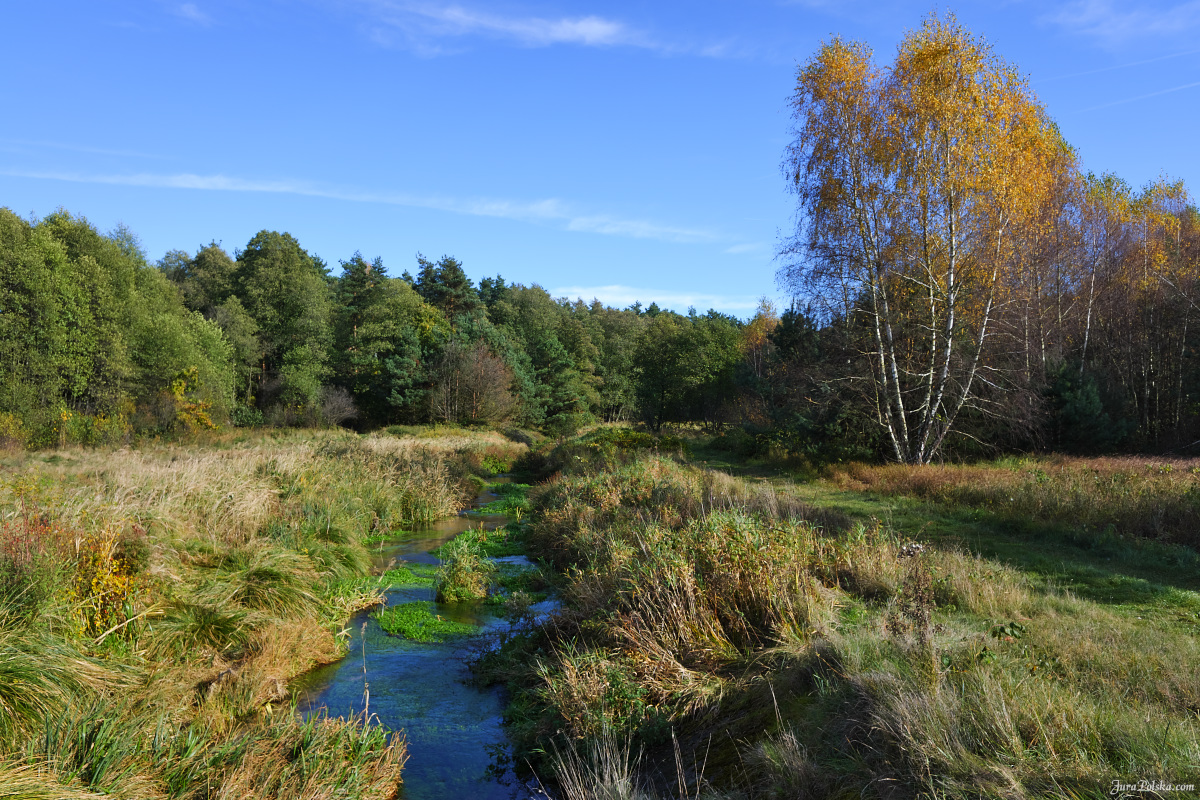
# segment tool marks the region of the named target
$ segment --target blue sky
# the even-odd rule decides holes
[[[899,38],[936,7],[925,3],[816,0],[719,2],[513,2],[369,0],[199,0],[187,1],[9,3],[0,32],[0,57],[6,113],[0,117],[0,204],[26,216],[65,208],[108,230],[121,221],[139,234],[151,259],[216,240],[232,252],[262,228],[287,231],[334,267],[355,252],[382,257],[392,275],[413,267],[415,254],[457,256],[474,279],[493,275],[623,307],[637,299],[683,310],[692,305],[749,317],[759,295],[776,296],[774,252],[793,223],[794,205],[780,172],[796,68],[833,34],[870,43],[879,61],[890,62]],[[1114,172],[1137,187],[1165,173],[1195,187],[1200,177],[1200,2],[1043,1],[940,4],[1023,71],[1089,170]]]

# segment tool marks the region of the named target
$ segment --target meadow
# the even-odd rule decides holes
[[[347,634],[343,625],[354,611],[378,604],[389,575],[374,575],[367,542],[398,529],[408,529],[455,513],[488,477],[526,449],[498,433],[427,428],[366,436],[322,431],[284,431],[214,436],[193,444],[147,442],[135,449],[66,449],[36,452],[12,451],[0,457],[0,785],[11,798],[231,798],[236,797],[389,798],[401,783],[407,749],[401,735],[383,730],[371,717],[343,719],[296,715],[287,684],[293,677],[342,655]]]
[[[202,442],[6,453],[0,463],[0,783],[10,796],[28,798],[390,798],[402,783],[406,743],[371,717],[297,716],[288,683],[311,667],[342,657],[350,614],[377,605],[386,586],[429,585],[444,602],[491,602],[516,625],[474,665],[479,681],[506,684],[512,757],[564,800],[679,798],[1109,798],[1113,781],[1200,784],[1200,565],[1194,522],[1200,510],[1200,470],[1190,461],[1143,459],[1013,458],[971,465],[911,467],[849,463],[799,475],[782,466],[731,459],[704,437],[678,438],[607,427],[532,448],[498,432],[415,426],[362,436],[326,430],[210,436]],[[493,487],[510,524],[492,531],[471,529],[440,549],[442,567],[373,564],[372,543],[454,513],[497,473],[516,468],[528,482]],[[419,602],[375,612],[384,629],[420,642],[466,636]],[[551,592],[560,610],[544,618],[529,610]],[[491,559],[521,553],[539,561],[535,570]]]
[[[563,798],[742,797],[1014,798],[1111,796],[1113,781],[1200,784],[1200,566],[1192,520],[1200,505],[1193,464],[1142,459],[1022,459],[959,467],[837,466],[813,480],[795,481],[761,466],[725,462],[723,471],[697,465],[678,441],[650,447],[601,430],[540,457],[551,478],[532,491],[528,547],[557,572],[563,609],[541,628],[480,663],[481,673],[513,690],[510,729],[520,751],[541,775],[554,776]]]

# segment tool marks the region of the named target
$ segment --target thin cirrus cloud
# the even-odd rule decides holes
[[[603,214],[584,215],[572,211],[568,205],[557,199],[524,202],[487,198],[468,199],[422,196],[390,192],[377,192],[329,187],[307,182],[286,180],[274,181],[250,180],[222,175],[170,174],[87,174],[63,172],[9,171],[0,172],[11,177],[148,188],[280,194],[431,209],[466,215],[555,224],[572,231],[681,243],[701,243],[717,241],[719,237],[710,231],[662,224],[652,221],[629,219]]]
[[[567,286],[548,289],[549,293],[555,297],[577,298],[586,300],[599,299],[603,304],[615,307],[627,307],[639,301],[646,307],[653,302],[662,307],[678,310],[691,308],[702,309],[716,308],[732,311],[753,310],[758,306],[759,297],[750,295],[723,295],[650,289],[615,284],[598,286]]]
[[[767,252],[769,249],[769,245],[763,242],[754,242],[752,243],[743,243],[730,246],[723,251],[725,254],[736,255],[743,255]]]
[[[1040,79],[1042,83],[1047,82],[1070,79],[1137,67],[1192,55],[1200,54],[1200,50],[1188,50],[1186,51],[1135,61],[1128,62],[1077,72],[1062,74]]]
[[[1150,98],[1194,88],[1200,87],[1200,82],[1189,83],[1132,97],[1125,98],[1083,109],[1086,112],[1109,108],[1115,106],[1138,101]]]
[[[1200,27],[1200,0],[1191,0],[1187,2],[1157,7],[1146,4],[1130,7],[1119,8],[1110,0],[1079,0],[1063,7],[1056,12],[1045,16],[1044,20],[1112,45],[1146,37],[1170,37],[1185,34]]]
[[[210,17],[202,11],[193,3],[184,3],[177,6],[173,9],[175,14],[182,18],[201,25],[208,25],[211,21]]]
[[[371,23],[373,40],[383,44],[395,44],[393,34],[399,34],[405,44],[425,54],[445,53],[442,43],[448,40],[482,37],[531,48],[565,45],[608,48],[615,47],[639,48],[668,54],[688,52],[713,57],[724,55],[727,48],[720,43],[697,46],[663,41],[624,22],[596,15],[554,18],[506,15],[455,5],[424,2],[394,2],[390,0],[367,0],[362,5]]]

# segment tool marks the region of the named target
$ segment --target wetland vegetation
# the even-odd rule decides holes
[[[1200,575],[1191,526],[1198,470],[1183,462],[1025,459],[962,467],[834,467],[800,481],[747,464],[723,464],[738,476],[698,466],[676,447],[652,451],[623,448],[603,431],[558,448],[549,460],[562,471],[531,493],[529,551],[556,569],[563,609],[539,629],[482,660],[481,673],[511,686],[510,730],[519,750],[543,773],[557,776],[565,797],[1107,797],[1112,781],[1167,780],[1194,785],[1200,760]],[[1132,495],[1147,508],[1176,509],[1158,516],[1158,528],[1128,514]],[[694,451],[712,455],[711,441],[695,441]]]
[[[288,682],[311,668],[344,656],[350,615],[393,594],[399,599],[371,613],[383,631],[432,648],[492,636],[471,667],[477,682],[506,688],[507,764],[566,797],[1099,797],[1114,780],[1192,780],[1200,757],[1200,571],[1193,526],[1200,470],[1180,459],[1012,458],[966,466],[831,465],[820,470],[732,455],[725,437],[685,431],[673,438],[602,426],[577,437],[530,448],[498,434],[426,428],[424,437],[301,431],[228,437],[204,446],[160,445],[134,450],[70,449],[5,457],[3,774],[30,797],[223,797],[254,784],[262,796],[391,797],[402,780],[407,743],[368,715],[296,714]],[[372,536],[399,536],[456,510],[485,486],[495,499],[478,508],[511,512],[493,530],[463,516],[464,531],[433,547],[437,560],[383,563]],[[493,485],[484,458],[528,470],[528,482]],[[482,605],[508,625],[485,634],[474,618],[441,610]],[[558,610],[529,610],[553,592]],[[373,677],[371,692],[405,693]]]
[[[484,459],[510,461],[526,447],[497,434],[460,432],[415,438],[284,431],[268,434],[228,435],[204,445],[154,445],[132,450],[70,448],[51,452],[6,454],[0,489],[0,587],[3,621],[0,647],[0,786],[31,798],[90,797],[101,794],[119,797],[392,797],[400,782],[407,751],[402,733],[387,731],[368,715],[333,720],[319,713],[302,718],[293,711],[288,682],[316,665],[337,660],[345,653],[345,623],[354,611],[376,605],[391,586],[432,581],[431,569],[415,565],[372,576],[368,538],[379,532],[410,528],[456,513],[486,470]]]

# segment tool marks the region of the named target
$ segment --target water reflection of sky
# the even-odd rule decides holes
[[[496,774],[494,754],[506,746],[501,724],[503,697],[500,689],[472,686],[466,664],[472,650],[487,646],[508,625],[480,604],[437,605],[437,612],[444,617],[483,626],[481,636],[464,642],[441,644],[418,643],[386,634],[364,611],[349,622],[351,639],[347,656],[340,661],[314,670],[296,684],[300,711],[306,715],[325,707],[333,718],[361,713],[369,692],[369,710],[386,728],[405,732],[409,756],[404,772],[405,786],[400,796],[408,800],[435,800],[465,798],[505,800],[530,796],[510,771]],[[425,563],[439,563],[429,552],[472,526],[496,527],[506,522],[506,517],[471,514],[445,520],[377,548],[376,560],[384,566],[393,559]],[[434,599],[431,588],[389,592],[388,604]],[[475,504],[495,499],[485,494]]]
[[[409,760],[404,770],[405,788],[402,796],[411,800],[441,798],[511,798],[513,792],[489,775],[493,749],[504,744],[500,718],[503,708],[499,690],[473,687],[460,645],[421,644],[385,634],[373,621],[368,621],[363,635],[364,616],[355,619],[350,653],[344,660],[309,674],[301,691],[304,712],[325,706],[331,716],[351,715],[364,710],[364,689],[369,690],[369,709],[386,728],[404,731],[408,744]],[[390,602],[428,598],[409,593]],[[363,645],[364,641],[366,669],[364,674]]]

